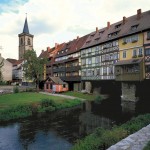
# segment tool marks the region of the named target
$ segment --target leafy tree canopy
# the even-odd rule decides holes
[[[29,50],[25,53],[24,58],[25,60],[24,61],[23,68],[24,74],[27,79],[30,79],[36,81],[36,82],[38,86],[39,82],[42,78],[43,77],[44,65],[45,64],[47,63],[47,59],[43,58],[42,59],[37,57],[36,52],[33,50]]]

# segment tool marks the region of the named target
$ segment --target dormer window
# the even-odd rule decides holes
[[[104,30],[99,32],[99,36],[101,36],[103,34]]]
[[[116,25],[115,24],[115,29],[117,29],[121,27],[121,23]]]
[[[131,26],[131,30],[133,31],[137,29],[138,28],[138,24],[136,25]]]
[[[108,38],[114,37],[118,35],[119,31],[118,31],[108,34]]]
[[[95,33],[92,33],[90,36],[91,38],[94,37]]]
[[[90,42],[91,41],[86,41],[86,44],[89,44]]]

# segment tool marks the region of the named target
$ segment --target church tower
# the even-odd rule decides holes
[[[22,33],[18,35],[19,39],[19,60],[24,58],[24,55],[26,51],[34,49],[33,48],[33,38],[34,36],[33,35],[29,33],[28,22],[27,21],[27,17],[26,17],[24,25],[23,32]]]

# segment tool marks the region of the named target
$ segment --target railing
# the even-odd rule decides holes
[[[63,76],[61,77],[60,78],[64,81],[81,81],[81,76]]]
[[[115,78],[115,76],[113,75],[103,75],[99,76],[83,76],[82,75],[81,80],[114,80]]]
[[[53,72],[64,72],[65,71],[65,67],[62,67],[58,68],[53,68]]]
[[[116,81],[139,81],[143,80],[142,76],[141,76],[140,72],[136,72],[138,73],[127,73],[116,75]]]
[[[72,66],[70,67],[66,67],[66,72],[68,72],[79,71],[81,68],[81,66]]]

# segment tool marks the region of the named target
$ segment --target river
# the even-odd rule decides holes
[[[121,103],[120,98],[116,97],[112,97],[114,98],[109,98],[103,101],[101,104],[92,102],[87,102],[81,105],[71,109],[67,109],[59,111],[49,114],[38,116],[33,116],[33,117],[20,120],[17,122],[13,122],[1,125],[0,126],[0,150],[70,150],[73,145],[77,139],[80,139],[84,137],[88,134],[92,132],[97,127],[111,128],[115,124],[122,124],[128,120],[132,117],[142,113],[150,112],[150,111],[146,102],[141,102],[140,100],[137,104],[131,103]]]

